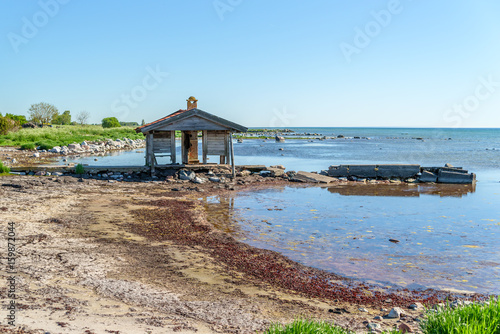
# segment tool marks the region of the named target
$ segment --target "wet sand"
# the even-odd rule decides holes
[[[367,322],[377,322],[388,330],[403,322],[416,329],[423,310],[410,310],[407,306],[416,301],[432,304],[447,296],[441,292],[381,291],[366,284],[353,282],[332,274],[303,266],[271,251],[256,249],[235,240],[224,230],[223,221],[216,227],[207,221],[206,212],[199,197],[254,187],[270,187],[287,183],[284,179],[256,176],[235,179],[232,183],[218,185],[210,184],[196,185],[182,181],[158,182],[110,182],[69,176],[59,177],[10,176],[0,177],[0,194],[1,234],[7,236],[7,223],[14,222],[18,255],[16,261],[16,292],[17,296],[16,329],[6,326],[5,314],[1,315],[0,332],[25,333],[155,333],[185,332],[218,333],[247,333],[265,330],[272,322],[289,322],[299,317],[323,319],[361,333],[367,332]],[[374,320],[375,316],[385,316],[396,305],[405,311],[401,319]],[[9,302],[7,288],[1,287],[2,306]],[[0,244],[2,250],[7,250],[7,239],[2,237]],[[7,274],[3,269],[1,279],[5,282]]]

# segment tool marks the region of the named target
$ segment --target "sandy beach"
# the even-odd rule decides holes
[[[300,265],[275,252],[253,248],[237,241],[224,231],[223,221],[216,227],[209,223],[200,196],[247,189],[278,186],[288,182],[284,179],[254,175],[237,178],[231,182],[215,185],[211,183],[199,185],[179,180],[147,182],[114,182],[69,176],[56,177],[6,176],[0,179],[2,235],[7,235],[8,222],[15,228],[16,263],[16,330],[9,328],[3,315],[0,332],[25,333],[164,333],[177,332],[226,333],[247,333],[264,330],[273,322],[289,322],[300,317],[326,320],[360,333],[367,332],[368,323],[378,323],[381,329],[395,328],[403,323],[416,331],[423,309],[412,310],[408,306],[418,302],[434,304],[447,295],[435,291],[417,292],[405,291],[393,292],[381,291],[360,282],[352,282],[336,275]],[[400,318],[392,319],[385,317],[393,307],[400,307],[404,312]],[[1,291],[2,305],[9,303],[5,286]],[[7,249],[7,239],[2,237],[0,248]],[[1,280],[6,280],[8,275],[4,269]]]

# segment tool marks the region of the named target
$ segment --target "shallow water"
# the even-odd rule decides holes
[[[312,187],[288,187],[239,193],[226,198],[217,197],[207,199],[207,206],[213,217],[229,220],[222,227],[242,240],[258,247],[276,250],[302,263],[344,275],[374,282],[386,282],[412,288],[429,287],[500,294],[500,129],[394,129],[372,128],[294,128],[298,132],[320,133],[325,136],[336,136],[342,134],[345,138],[321,140],[287,139],[285,143],[277,143],[273,140],[253,139],[234,144],[236,164],[283,165],[289,170],[321,171],[331,165],[361,163],[413,163],[425,166],[442,166],[447,163],[462,167],[477,174],[477,186],[424,185],[378,186],[374,185],[326,188]],[[144,165],[144,149],[96,157],[67,158],[69,162],[97,165]],[[398,239],[399,243],[392,243],[388,239]]]
[[[232,209],[227,211],[228,226],[236,226],[228,231],[238,239],[256,247],[274,250],[304,264],[346,276],[375,283],[402,286],[415,289],[427,287],[485,293],[500,293],[500,217],[499,213],[500,193],[494,183],[481,186],[461,185],[352,185],[325,188],[315,187],[284,187],[253,191],[245,191],[229,197],[206,197],[207,209],[215,216],[221,214],[221,207]],[[393,239],[400,241],[395,243],[388,240]]]

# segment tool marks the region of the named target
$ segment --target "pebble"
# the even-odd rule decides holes
[[[413,303],[415,304],[411,304],[409,307],[409,309],[416,310],[423,309],[423,305],[420,303]]]
[[[387,316],[389,318],[399,318],[403,312],[403,310],[402,309],[398,307],[393,307]]]
[[[401,323],[398,327],[399,331],[402,333],[412,333],[413,331],[411,327],[404,323]]]
[[[368,323],[367,326],[367,328],[371,330],[380,329],[381,327],[381,325],[377,323]]]
[[[359,308],[359,311],[363,312],[367,312],[369,311],[365,308]]]

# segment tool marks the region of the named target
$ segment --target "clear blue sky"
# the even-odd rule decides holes
[[[114,1],[52,0],[30,1],[0,0],[0,113],[26,114],[31,104],[45,102],[54,104],[60,111],[69,110],[74,115],[83,110],[89,111],[93,124],[105,117],[115,116],[122,121],[153,121],[185,106],[187,98],[192,95],[199,99],[198,108],[249,127],[338,126],[462,127],[500,127],[500,4],[499,0],[469,1],[393,0],[389,1],[209,0]]]

